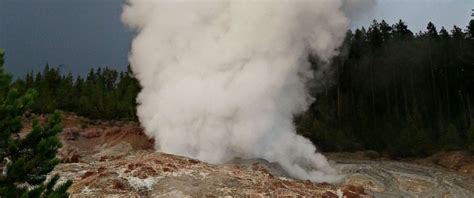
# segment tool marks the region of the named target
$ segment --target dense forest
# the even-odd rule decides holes
[[[46,65],[42,72],[26,74],[26,77],[18,79],[12,84],[21,92],[25,92],[30,89],[37,90],[39,96],[31,108],[34,113],[51,113],[58,109],[64,111],[74,112],[80,115],[94,119],[117,120],[136,120],[136,104],[135,100],[140,88],[137,80],[134,77],[129,67],[127,71],[119,71],[107,68],[91,69],[85,79],[80,76],[75,77],[70,73],[63,75],[59,69],[50,67]]]
[[[428,23],[426,31],[413,33],[402,20],[392,26],[383,21],[374,21],[368,29],[363,28],[347,33],[345,44],[341,49],[341,54],[332,61],[330,75],[332,80],[325,83],[322,89],[312,91],[317,100],[308,112],[297,117],[296,121],[299,132],[308,137],[325,151],[339,151],[365,149],[388,152],[393,156],[409,157],[427,155],[441,149],[469,149],[474,151],[474,127],[472,109],[474,95],[474,20],[470,21],[466,31],[455,25],[450,31],[443,27],[438,30],[433,23]]]
[[[309,138],[324,151],[336,151],[373,150],[386,152],[394,156],[406,157],[427,155],[442,149],[469,149],[474,151],[474,123],[471,104],[474,100],[474,20],[471,21],[466,29],[454,26],[450,31],[443,27],[438,30],[434,24],[429,23],[425,31],[413,33],[402,20],[392,26],[383,21],[374,21],[368,29],[362,28],[348,32],[340,54],[329,63],[322,63],[310,57],[316,73],[321,64],[330,64],[330,71],[325,71],[325,80],[315,83],[319,85],[310,91],[317,99],[307,112],[294,118],[298,132]],[[136,96],[140,90],[140,86],[130,70],[123,72],[105,68],[90,71],[87,77],[75,77],[71,74],[62,74],[60,70],[46,66],[42,72],[28,74],[24,77],[17,79],[14,85],[22,93],[31,88],[37,90],[39,95],[32,107],[32,111],[38,113],[50,113],[57,109],[74,112],[80,115],[96,119],[136,120]]]

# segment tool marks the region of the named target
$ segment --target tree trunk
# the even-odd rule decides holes
[[[467,93],[467,102],[468,108],[469,120],[472,120],[473,119],[471,110],[470,99],[470,95],[471,94]]]
[[[386,89],[385,89],[386,105],[388,115],[392,115],[391,107],[389,90],[391,89],[388,88]]]
[[[337,66],[337,82],[338,80],[337,87],[337,117],[339,124],[341,120],[341,101],[340,97],[341,99],[340,86],[341,83],[340,78],[340,66],[339,68],[340,63],[338,63]]]
[[[445,90],[447,105],[447,112],[448,118],[451,116],[450,105],[449,91],[448,78],[448,71],[446,67],[446,64],[444,68],[445,72],[444,70],[445,76]]]
[[[374,87],[373,72],[371,68],[370,70],[370,76],[371,92],[372,104],[372,108],[373,124],[373,128],[374,130],[377,125],[377,119],[375,113],[376,112],[375,109],[375,98]]]
[[[461,103],[462,112],[464,120],[464,124],[466,131],[469,128],[468,121],[466,114],[466,112],[464,100],[463,95],[461,91],[459,91],[459,95]]]
[[[444,131],[444,128],[442,123],[441,106],[440,102],[438,98],[438,95],[436,91],[436,86],[434,70],[433,59],[430,51],[430,63],[431,77],[432,91],[432,95],[434,102],[434,107],[439,109],[434,109],[437,115],[437,120],[438,130],[440,131]]]

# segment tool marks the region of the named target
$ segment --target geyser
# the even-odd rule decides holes
[[[237,157],[244,158],[261,158],[278,163],[294,177],[320,182],[335,182],[340,178],[330,166],[324,156],[316,152],[315,146],[308,140],[296,134],[292,119],[294,115],[303,112],[314,99],[309,96],[305,88],[305,83],[313,78],[307,59],[308,54],[314,53],[322,60],[328,60],[337,53],[336,49],[342,42],[349,23],[342,10],[346,3],[341,0],[207,0],[203,1],[165,0],[129,0],[122,15],[124,23],[137,30],[137,35],[133,42],[130,63],[143,88],[138,97],[138,116],[148,135],[155,138],[157,151],[187,156],[213,163],[221,163]]]

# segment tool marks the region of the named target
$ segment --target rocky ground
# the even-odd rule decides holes
[[[72,197],[222,197],[226,196],[239,197],[293,197],[297,196],[314,197],[373,197],[362,188],[356,185],[342,185],[320,184],[288,178],[285,172],[276,164],[256,159],[248,160],[238,159],[222,165],[215,165],[184,157],[156,152],[153,149],[153,141],[145,136],[138,124],[133,122],[101,121],[95,121],[65,113],[64,118],[64,130],[61,136],[64,145],[59,154],[61,162],[52,173],[62,175],[62,180],[73,180],[73,184],[69,190]],[[25,119],[23,136],[29,130],[31,119]]]
[[[418,165],[414,163],[376,159],[377,160],[370,160],[352,159],[347,157],[343,158],[337,158],[331,155],[329,158],[335,161],[333,167],[346,176],[342,184],[347,184],[363,186],[368,192],[376,197],[457,197],[461,198],[470,197],[474,197],[474,180],[472,176],[464,175],[449,169],[424,165]]]
[[[153,148],[154,142],[143,134],[143,131],[136,122],[96,121],[65,113],[64,120],[64,130],[61,136],[64,145],[59,154],[61,162],[53,172],[61,175],[63,180],[74,180],[73,186],[69,190],[72,197],[221,197],[225,196],[242,197],[293,197],[297,196],[318,197],[474,197],[474,157],[467,152],[460,151],[442,152],[427,158],[393,161],[375,152],[331,153],[326,154],[335,168],[345,175],[344,181],[339,185],[320,184],[292,179],[277,164],[258,159],[237,159],[225,164],[215,165],[184,157],[155,152]],[[29,130],[31,119],[25,119],[23,135]]]
[[[470,178],[474,178],[474,155],[466,151],[443,151],[435,154],[431,156],[424,158],[401,159],[397,161],[406,163],[419,165],[442,169],[447,169],[451,171],[454,171],[462,175]],[[391,159],[384,155],[378,153],[374,151],[362,151],[364,152],[342,153],[326,153],[325,155],[331,159],[338,160],[345,159],[349,159],[363,161],[390,161]]]

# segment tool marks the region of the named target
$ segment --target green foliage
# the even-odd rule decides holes
[[[459,149],[461,146],[461,140],[458,129],[453,124],[449,124],[446,130],[441,136],[441,141],[444,147],[449,150],[455,149]]]
[[[441,149],[474,149],[474,138],[471,120],[473,116],[474,92],[474,20],[471,20],[465,31],[455,25],[451,30],[441,26],[438,30],[434,23],[429,23],[425,31],[414,34],[402,19],[392,25],[374,20],[368,29],[363,27],[353,32],[349,31],[341,49],[342,53],[331,61],[330,72],[334,80],[310,91],[317,100],[305,114],[295,116],[295,123],[298,132],[312,140],[322,151],[352,151],[356,149],[368,149],[390,153],[395,157],[402,156],[406,157],[426,155]],[[46,66],[42,72],[29,74],[13,83],[17,90],[11,98],[16,98],[20,95],[39,95],[32,105],[33,112],[42,113],[50,113],[57,109],[73,112],[93,119],[136,120],[136,100],[140,87],[131,70],[120,72],[107,68],[91,70],[85,78],[79,77],[74,78],[71,74],[62,75],[60,70]],[[320,66],[317,57],[311,56],[312,68],[316,71]],[[18,121],[10,117],[7,123],[15,130],[19,127]],[[0,82],[12,80],[10,76],[0,75]],[[31,88],[38,91],[28,93]],[[7,94],[3,90],[0,95]],[[0,90],[6,89],[0,85]]]
[[[302,115],[298,115],[295,121],[299,133],[309,138],[324,151],[353,151],[353,149],[367,149],[390,153],[394,157],[407,157],[428,155],[442,149],[467,149],[474,144],[473,126],[469,127],[469,122],[472,117],[474,100],[474,19],[465,31],[455,25],[450,31],[443,27],[438,31],[434,23],[428,23],[426,31],[413,34],[402,20],[391,26],[384,22],[373,21],[368,30],[364,28],[355,29],[354,33],[349,31],[342,50],[349,49],[347,53],[343,53],[332,60],[330,68],[335,81],[323,90],[312,90],[313,95],[317,100],[311,109]],[[312,68],[319,68],[316,61]],[[345,142],[348,138],[351,142]]]
[[[18,90],[11,87],[11,77],[5,71],[3,67],[3,50],[0,51],[0,146],[0,165],[3,171],[0,175],[0,197],[68,197],[66,190],[72,183],[68,182],[54,189],[59,177],[55,177],[46,184],[47,174],[60,162],[56,157],[57,151],[61,146],[58,135],[62,130],[60,113],[56,113],[49,117],[48,122],[42,127],[37,120],[34,124],[32,131],[22,138],[18,135],[22,127],[21,121],[21,117],[28,107],[32,104],[37,93],[32,90],[25,91],[25,94],[20,94]]]
[[[467,27],[467,32],[468,38],[473,39],[474,39],[474,18],[473,21],[472,19]]]
[[[73,75],[69,73],[63,76],[58,68],[52,68],[46,65],[43,71],[36,74],[27,74],[24,79],[19,79],[14,83],[18,90],[24,91],[32,88],[38,91],[39,95],[32,106],[33,112],[40,113],[51,113],[58,109],[65,111],[74,112],[80,115],[95,119],[136,120],[136,104],[135,100],[140,90],[138,82],[134,77],[130,68],[124,72],[120,72],[107,68],[103,69],[91,70],[86,78],[78,77],[74,79]]]
[[[394,141],[388,142],[388,150],[392,156],[408,157],[419,156],[423,156],[429,154],[432,148],[431,147],[432,143],[430,138],[426,130],[419,125],[421,122],[417,119],[420,119],[419,114],[415,114],[411,117],[410,117],[407,123],[407,126],[401,129],[398,135],[394,137],[392,137]]]

